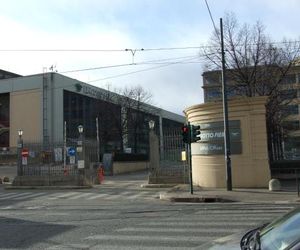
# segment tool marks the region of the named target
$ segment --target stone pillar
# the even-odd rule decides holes
[[[159,130],[160,142],[159,146],[160,146],[159,150],[160,148],[160,155],[163,159],[164,155],[164,142],[163,137],[164,139],[163,135],[164,137],[163,132],[163,121],[162,116],[159,116]]]
[[[232,157],[232,181],[233,187],[248,188],[252,188],[267,187],[270,179],[270,172],[268,158],[267,137],[266,128],[265,107],[266,97],[256,97],[248,98],[244,97],[234,99],[229,101],[229,126],[231,141]],[[192,143],[193,180],[194,184],[205,187],[215,187],[226,188],[226,172],[224,154],[224,134],[222,125],[223,121],[222,102],[212,102],[189,107],[185,111],[188,120],[191,124],[200,125],[201,135],[201,141],[196,143]]]
[[[156,173],[159,168],[159,161],[160,163],[159,154],[159,142],[158,137],[153,130],[150,130],[149,132],[150,154],[149,165],[150,170],[152,173]]]

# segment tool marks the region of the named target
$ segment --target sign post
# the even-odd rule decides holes
[[[21,152],[22,160],[22,165],[27,165],[28,161],[29,152],[28,149],[24,148],[23,148]]]

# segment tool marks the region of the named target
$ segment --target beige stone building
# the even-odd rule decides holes
[[[251,98],[242,98],[229,101],[229,122],[231,142],[232,178],[232,183],[234,188],[252,188],[267,187],[270,179],[270,172],[268,158],[265,112],[265,107],[266,97],[255,97]],[[191,145],[192,151],[192,158],[193,180],[194,184],[205,187],[217,187],[222,188],[226,187],[226,173],[224,153],[224,138],[223,111],[222,102],[210,102],[189,107],[185,111],[186,117],[191,124],[196,125],[200,125],[201,132],[200,136],[201,140]]]
[[[293,66],[289,71],[288,75],[281,81],[280,86],[282,93],[286,97],[288,101],[288,105],[284,111],[287,116],[284,124],[284,128],[287,132],[286,136],[284,140],[284,157],[287,159],[300,159],[300,66]],[[221,100],[222,96],[221,83],[221,71],[208,71],[203,73],[203,81],[204,99],[205,103]],[[229,100],[235,97],[245,95],[241,92],[237,94],[236,89],[230,87],[236,84],[229,76],[227,81],[228,87],[228,96]]]

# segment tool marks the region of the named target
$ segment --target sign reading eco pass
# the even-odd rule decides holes
[[[218,121],[220,122],[215,122],[199,124],[201,133],[200,136],[201,140],[196,143],[192,143],[192,155],[213,155],[224,154],[224,125],[223,121]],[[233,154],[242,154],[241,132],[240,125],[240,120],[229,121],[230,140],[231,152]]]

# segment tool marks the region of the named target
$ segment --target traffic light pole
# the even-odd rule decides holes
[[[187,145],[188,149],[189,161],[189,172],[190,188],[190,194],[193,194],[193,186],[192,171],[192,160],[191,147],[191,143],[190,141]],[[190,139],[192,136],[192,131],[190,123],[188,122],[189,131],[190,135]]]

